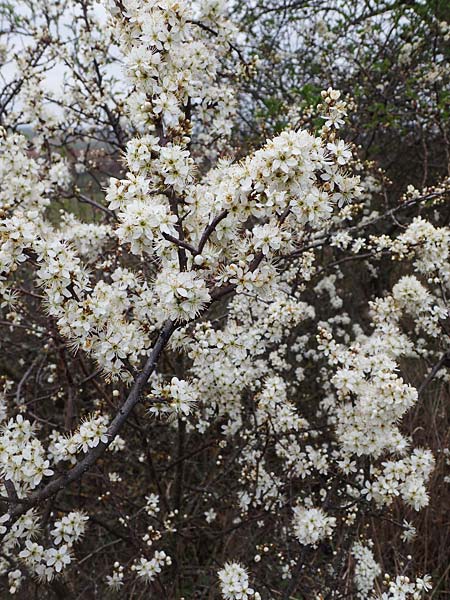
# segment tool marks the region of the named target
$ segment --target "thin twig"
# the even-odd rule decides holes
[[[450,363],[450,355],[448,350],[439,360],[433,367],[429,374],[422,383],[418,390],[418,395],[420,399],[421,396],[426,388],[436,376],[443,366],[448,366]]]

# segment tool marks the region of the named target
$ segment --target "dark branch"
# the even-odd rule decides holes
[[[164,325],[142,371],[135,381],[128,396],[108,428],[107,433],[108,439],[106,443],[100,441],[98,445],[90,450],[74,467],[62,475],[52,480],[43,488],[33,493],[27,498],[20,501],[10,513],[11,517],[11,523],[30,508],[53,496],[59,491],[80,478],[104,453],[127,420],[131,412],[139,401],[141,392],[155,368],[161,354],[172,334],[175,329],[175,324],[168,319]]]

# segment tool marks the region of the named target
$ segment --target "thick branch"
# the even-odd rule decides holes
[[[190,244],[169,234],[165,233],[162,233],[163,237],[167,240],[175,244],[181,248],[187,249],[191,254],[195,256],[197,253],[196,249]]]
[[[216,216],[206,228],[203,233],[200,240],[198,248],[198,253],[201,254],[209,238],[214,231],[218,224],[228,215],[228,211],[224,210]]]
[[[55,494],[59,491],[78,479],[101,457],[127,420],[130,414],[140,399],[141,392],[155,368],[160,356],[175,328],[174,322],[168,320],[164,325],[142,371],[135,381],[127,398],[111,423],[107,431],[108,439],[106,443],[100,441],[98,445],[90,450],[75,466],[64,474],[52,480],[43,488],[33,493],[27,498],[20,501],[10,513],[11,517],[11,522],[29,509]]]
[[[19,501],[16,490],[14,484],[11,480],[4,480],[4,484],[8,497],[9,502],[10,504],[14,504],[18,502]]]

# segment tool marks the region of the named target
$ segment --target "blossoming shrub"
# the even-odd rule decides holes
[[[436,457],[404,424],[435,377],[446,379],[450,231],[444,220],[449,181],[421,191],[412,189],[381,212],[377,208],[384,175],[358,158],[353,146],[338,136],[352,104],[332,87],[322,92],[312,128],[302,128],[294,121],[243,158],[233,144],[233,123],[238,123],[240,85],[250,67],[223,1],[128,0],[107,2],[104,15],[85,0],[64,3],[44,3],[44,22],[34,15],[38,3],[26,2],[15,18],[6,10],[11,54],[21,37],[28,38],[23,55],[13,55],[18,73],[5,88],[15,91],[2,105],[0,164],[0,274],[2,345],[0,472],[2,480],[0,572],[4,593],[28,599],[33,592],[71,597],[142,596],[173,598],[421,598],[432,588],[430,575],[393,559],[384,574],[371,532],[373,521],[391,520],[395,510],[405,515],[396,525],[405,545],[416,535],[410,516],[426,508]],[[364,298],[357,295],[355,275],[375,279],[387,267],[396,279]],[[48,69],[65,68],[62,92],[46,92]],[[420,385],[413,385],[406,366],[416,360],[430,365]],[[88,205],[94,215],[84,220],[78,204]],[[68,33],[59,32],[71,17]]]

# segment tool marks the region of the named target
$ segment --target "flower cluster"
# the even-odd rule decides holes
[[[331,536],[336,524],[336,518],[328,516],[321,508],[307,508],[303,506],[297,506],[293,508],[294,515],[292,525],[293,532],[295,536],[302,545],[309,545],[316,546],[322,540]]]
[[[132,567],[138,577],[147,583],[151,583],[161,572],[164,566],[170,566],[172,563],[171,558],[163,551],[156,551],[152,559],[149,560],[142,556]]]
[[[76,454],[81,451],[85,453],[91,448],[95,448],[101,442],[104,444],[108,442],[107,429],[108,418],[103,415],[94,415],[85,419],[77,430],[72,435],[68,436],[61,435],[55,432],[49,450],[55,462],[63,461],[67,460],[73,462]]]
[[[424,597],[424,595],[432,589],[431,580],[430,576],[426,575],[422,578],[418,578],[414,581],[412,581],[406,576],[398,576],[392,580],[388,575],[385,577],[388,588],[388,592],[384,592],[380,595],[374,595],[373,598],[383,600],[416,600]]]
[[[149,410],[150,413],[157,414],[177,414],[181,416],[186,416],[190,414],[198,400],[198,392],[189,382],[173,377],[168,385],[161,385],[154,388],[148,398],[152,404]]]
[[[33,425],[20,414],[14,419],[10,419],[2,428],[2,434],[0,438],[0,466],[3,478],[7,481],[11,481],[12,485],[17,487],[21,495],[28,489],[34,489],[39,485],[43,478],[51,476],[54,472],[50,467],[50,462],[47,457],[41,442],[36,438]]]
[[[6,534],[3,543],[6,556],[10,556],[17,553],[18,558],[23,562],[25,568],[42,580],[50,581],[72,562],[72,546],[81,539],[85,531],[85,523],[89,518],[83,513],[74,511],[54,522],[55,528],[50,532],[54,539],[54,546],[46,548],[33,540],[37,532],[36,515],[29,511],[15,522]],[[14,577],[16,590],[20,585],[23,572],[18,570]],[[18,542],[23,549],[18,551],[15,547]],[[9,519],[9,515],[2,519],[6,524]]]
[[[358,591],[358,598],[365,599],[371,591],[373,591],[375,581],[381,572],[381,568],[375,560],[372,548],[373,544],[369,539],[369,543],[365,544],[358,542],[355,543],[352,548],[352,554],[356,562],[354,574],[355,585]]]
[[[238,563],[227,563],[218,573],[218,575],[222,596],[225,600],[248,600],[251,598],[258,600],[260,597],[259,593],[254,591],[250,586],[247,571]]]

